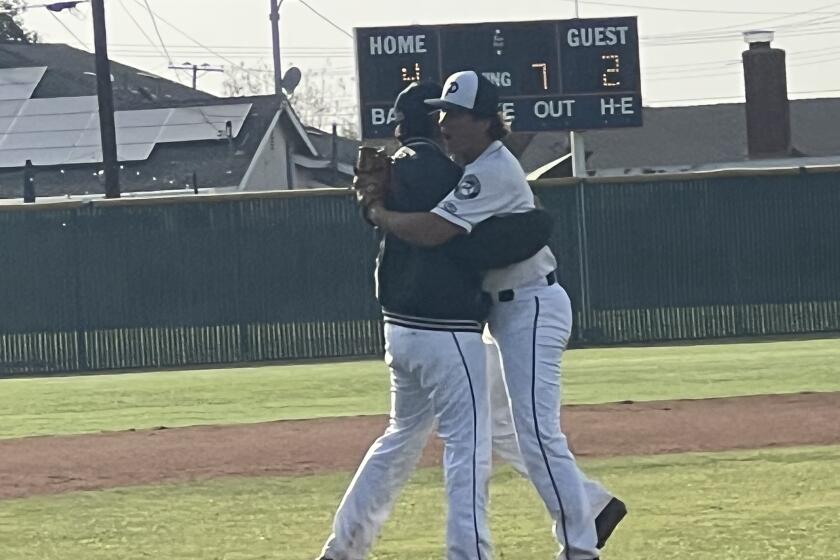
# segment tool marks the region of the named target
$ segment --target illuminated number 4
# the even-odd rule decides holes
[[[401,76],[403,82],[413,82],[421,80],[421,69],[419,63],[414,63],[414,74],[410,75],[408,70],[405,66],[401,68]]]

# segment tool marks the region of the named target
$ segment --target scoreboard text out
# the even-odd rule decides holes
[[[466,69],[476,70],[498,86],[501,99],[500,110],[514,131],[570,130],[636,126],[642,125],[637,21],[635,17],[572,20],[364,28],[356,28],[355,35],[363,138],[383,138],[393,135],[393,104],[399,92],[412,81],[431,80],[442,84],[451,73]]]

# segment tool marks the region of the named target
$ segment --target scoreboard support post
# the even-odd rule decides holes
[[[572,156],[572,162],[573,176],[578,178],[587,177],[585,156],[585,142],[583,133],[580,131],[570,131],[570,148]]]

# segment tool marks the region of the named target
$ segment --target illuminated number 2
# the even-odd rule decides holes
[[[543,90],[548,90],[547,63],[535,63],[531,65],[531,67],[538,70],[538,72],[541,72],[543,85]]]
[[[401,68],[401,76],[403,82],[413,82],[421,80],[421,69],[419,63],[414,63],[414,74],[409,76],[408,70],[405,66]]]
[[[612,64],[612,67],[608,67],[602,75],[602,85],[606,87],[616,87],[620,85],[620,81],[612,81],[613,77],[609,74],[617,74],[620,70],[620,61],[618,55],[613,54],[611,55],[602,55],[602,60],[607,61],[607,64]]]

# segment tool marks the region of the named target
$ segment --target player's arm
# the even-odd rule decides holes
[[[531,211],[499,217],[492,217],[476,225],[469,235],[455,237],[443,246],[443,250],[452,257],[479,270],[487,270],[505,267],[531,257],[547,245],[553,230],[554,219],[547,211],[537,209]]]
[[[386,231],[411,244],[424,247],[435,247],[443,244],[459,235],[470,233],[475,225],[503,212],[507,208],[510,197],[515,196],[511,189],[505,189],[503,183],[496,181],[491,183],[474,173],[468,173],[461,178],[455,189],[446,196],[430,212],[412,213],[399,213],[372,207],[369,215],[372,221]],[[488,184],[483,187],[482,180]]]
[[[374,204],[367,210],[368,219],[385,231],[413,245],[424,247],[435,247],[443,244],[460,235],[467,233],[465,229],[431,212],[416,212],[408,213],[391,211],[386,209],[380,204]]]

